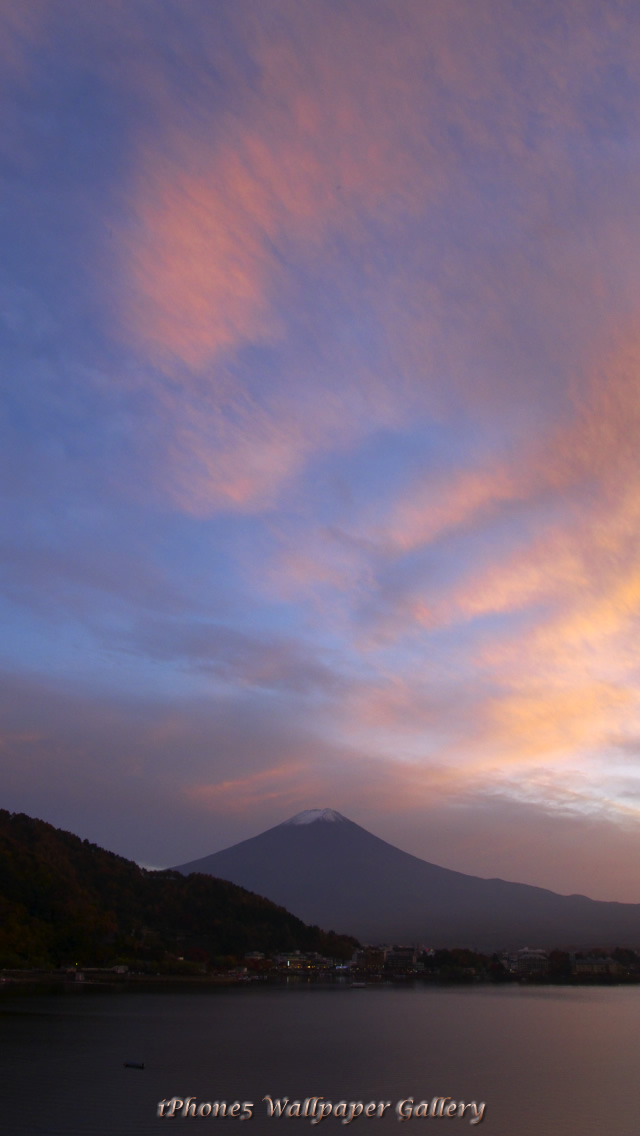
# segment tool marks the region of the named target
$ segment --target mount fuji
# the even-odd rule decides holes
[[[398,849],[330,808],[306,810],[261,834],[213,854],[175,868],[184,874],[199,872],[227,879],[280,904],[306,922],[354,936],[367,943],[397,942],[422,943],[435,947],[472,946],[486,950],[534,945],[552,947],[640,945],[640,905],[598,901],[579,895],[564,896],[534,886],[472,876],[434,865]]]

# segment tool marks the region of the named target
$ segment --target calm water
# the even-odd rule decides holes
[[[304,987],[166,992],[93,993],[86,989],[63,995],[0,998],[0,1061],[2,1130],[13,1136],[143,1136],[148,1133],[222,1131],[250,1136],[279,1132],[348,1131],[360,1134],[477,1132],[487,1136],[626,1136],[638,1130],[638,1057],[640,1050],[640,988],[330,988]],[[358,1118],[348,1129],[332,1117],[311,1129],[309,1119],[267,1119],[263,1095],[295,1099],[321,1095],[333,1101],[390,1101],[392,1106],[381,1119]],[[441,1095],[486,1104],[483,1122],[472,1127],[466,1118],[412,1118],[400,1126],[393,1110],[397,1100],[412,1097],[417,1101]],[[253,1101],[255,1106],[251,1120],[206,1117],[158,1119],[156,1102],[175,1095],[205,1101]],[[124,1060],[145,1061],[144,1071],[123,1068]]]

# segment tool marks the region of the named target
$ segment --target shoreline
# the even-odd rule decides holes
[[[45,988],[51,993],[75,993],[85,990],[123,993],[128,990],[159,992],[173,988],[191,989],[232,988],[291,988],[307,986],[348,989],[439,987],[497,988],[508,986],[541,987],[623,987],[640,985],[640,976],[613,977],[584,975],[558,978],[523,976],[509,976],[497,981],[477,976],[473,978],[448,976],[399,975],[394,977],[373,977],[367,980],[358,975],[353,978],[325,975],[321,976],[274,974],[247,977],[227,974],[223,972],[199,975],[143,974],[116,975],[94,974],[88,969],[75,975],[54,971],[32,970],[5,971],[0,976],[0,997],[4,994],[26,992]]]

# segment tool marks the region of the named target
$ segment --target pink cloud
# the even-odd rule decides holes
[[[212,813],[220,812],[228,816],[236,817],[259,810],[274,802],[286,810],[306,800],[310,790],[308,779],[309,767],[307,761],[292,758],[279,765],[245,776],[189,786],[184,790],[185,798],[199,809],[203,808]]]

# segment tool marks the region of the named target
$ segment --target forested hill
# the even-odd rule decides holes
[[[147,871],[126,859],[39,820],[0,809],[0,967],[63,965],[71,962],[83,965],[111,965],[121,960],[141,967],[157,963],[165,966],[182,957],[186,962],[214,963],[222,956],[240,957],[247,951],[273,952],[299,949],[341,958],[350,957],[356,941],[311,927],[280,907],[236,885],[203,874],[184,876],[174,871]]]

